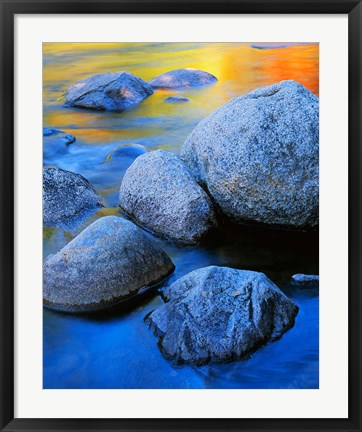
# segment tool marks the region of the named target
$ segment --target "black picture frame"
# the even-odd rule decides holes
[[[361,131],[362,71],[361,67],[362,29],[362,5],[360,0],[267,0],[151,1],[89,0],[85,1],[55,0],[22,1],[0,0],[1,24],[1,143],[0,150],[1,172],[0,190],[1,198],[1,237],[0,266],[1,282],[0,299],[1,303],[0,362],[0,427],[2,431],[175,431],[218,430],[244,431],[361,431],[361,425],[361,330],[361,271],[361,222]],[[175,13],[192,14],[258,13],[271,14],[348,14],[349,94],[349,261],[348,295],[349,307],[349,370],[348,374],[349,398],[349,419],[36,419],[14,418],[14,145],[14,19],[16,14],[60,14],[123,14],[132,13],[155,14]]]

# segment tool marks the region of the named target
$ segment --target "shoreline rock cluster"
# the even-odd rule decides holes
[[[217,228],[219,215],[239,224],[252,223],[273,227],[302,230],[318,228],[319,184],[318,158],[319,148],[318,98],[303,86],[293,81],[284,81],[230,100],[200,122],[184,143],[180,156],[164,150],[149,151],[144,146],[120,146],[108,156],[106,162],[132,151],[138,155],[123,177],[119,190],[119,206],[133,221],[115,216],[102,217],[91,224],[56,254],[48,256],[44,263],[44,305],[65,312],[93,312],[119,304],[164,281],[176,268],[155,239],[140,228],[182,246],[199,244]],[[240,359],[267,343],[279,338],[293,326],[299,307],[262,273],[223,267],[211,266],[198,269],[177,280],[164,291],[165,303],[149,314],[145,320],[159,338],[159,345],[165,357],[179,364],[186,363],[197,365]],[[84,108],[120,111],[145,99],[157,88],[179,88],[212,84],[218,80],[207,72],[183,69],[166,73],[148,83],[127,72],[96,75],[73,85],[67,90],[67,105]],[[45,168],[43,172],[43,214],[44,226],[64,227],[73,220],[95,211],[105,204],[89,181],[78,174],[56,168]],[[292,285],[318,286],[319,276],[297,274],[292,277]],[[44,128],[44,139],[55,136],[67,145],[74,141],[58,129]]]

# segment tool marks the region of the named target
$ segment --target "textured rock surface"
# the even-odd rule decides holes
[[[295,285],[309,286],[314,287],[318,287],[319,285],[319,277],[320,276],[316,275],[296,274],[292,276],[292,283]]]
[[[257,90],[247,95],[234,98],[202,120],[187,139],[182,149],[181,158],[189,167],[199,182],[204,185],[225,214],[238,222],[253,221],[266,224],[301,228],[318,225],[319,203],[319,100],[305,87],[294,81],[283,81],[277,84]]]
[[[159,76],[150,81],[149,84],[154,88],[175,89],[180,88],[200,86],[208,85],[213,83],[217,81],[217,78],[211,74],[207,72],[195,69],[186,68],[184,69],[179,69],[170,71]]]
[[[215,222],[215,217],[211,201],[207,195],[198,184],[178,156],[163,150],[157,150],[138,157],[127,171],[122,181],[119,193],[119,203],[122,209],[142,225],[159,235],[183,244],[195,244],[212,228]]]
[[[155,310],[145,320],[159,338],[159,345],[166,358],[174,360],[178,363],[205,364],[209,362],[222,362],[242,357],[246,354],[252,352],[265,343],[280,338],[284,332],[293,326],[299,308],[289,299],[262,273],[234,269],[223,267],[212,266],[193,271],[175,282],[165,290],[166,303]]]
[[[174,268],[173,264],[166,254],[159,248],[155,241],[147,237],[140,229],[130,222],[119,217],[113,216],[108,216],[99,219],[88,227],[56,254],[49,256],[46,260],[43,267],[43,290],[44,304],[59,310],[74,312],[98,310],[118,303],[146,288],[160,282],[172,272]]]
[[[165,102],[170,103],[184,103],[189,102],[189,99],[185,97],[181,96],[171,96],[167,98],[166,97]]]
[[[103,201],[88,180],[78,174],[55,168],[45,168],[43,171],[43,222],[44,226],[66,227],[74,222],[77,218],[81,218],[98,208],[103,206]]]
[[[92,76],[86,79],[76,83],[67,89],[66,94],[66,105],[68,106],[85,108],[99,110],[108,110],[121,111],[131,106],[140,102],[153,93],[152,88],[144,81],[138,77],[130,73],[122,71],[122,72],[100,74]]]

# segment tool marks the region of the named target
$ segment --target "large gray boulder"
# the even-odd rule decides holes
[[[177,89],[191,87],[195,87],[207,85],[217,82],[217,78],[213,75],[207,72],[200,70],[189,68],[184,68],[170,71],[152,79],[149,83],[151,87],[155,88],[166,89]]]
[[[159,338],[159,345],[165,357],[178,363],[186,363],[201,365],[210,362],[218,363],[240,358],[253,351],[269,341],[274,341],[282,336],[284,332],[293,326],[299,308],[288,298],[262,273],[240,270],[224,267],[211,266],[193,271],[175,282],[165,290],[166,303],[155,310],[146,318],[146,322]]]
[[[100,74],[92,76],[76,83],[66,90],[66,104],[67,106],[101,110],[121,111],[133,105],[137,104],[153,93],[152,87],[140,78],[130,73],[122,71],[122,72]]]
[[[172,262],[156,243],[131,222],[115,216],[108,216],[99,219],[88,227],[56,254],[49,256],[44,263],[43,270],[43,292],[44,304],[58,310],[72,312],[83,312],[99,310],[117,304],[146,289],[160,282],[175,270]]]
[[[249,94],[232,99],[200,122],[185,142],[180,157],[188,166],[199,182],[206,188],[224,213],[238,222],[252,221],[270,225],[297,228],[313,227],[318,225],[319,205],[319,99],[302,85],[294,81],[283,81],[277,84],[259,89]]]
[[[157,234],[161,236],[182,244],[196,244],[213,226],[216,221],[212,204],[208,196],[197,183],[182,161],[175,154],[162,150],[157,150],[138,157],[126,172],[123,178],[119,193],[119,206],[140,224]]]
[[[76,220],[80,220],[104,205],[103,201],[89,181],[80,175],[75,173],[56,168],[45,168],[43,171],[43,225],[63,228],[72,225]]]

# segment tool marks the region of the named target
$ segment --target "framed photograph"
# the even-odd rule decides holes
[[[1,10],[1,353],[1,431],[215,430],[256,431],[360,431],[361,397],[360,363],[361,161],[361,1],[320,1],[308,3],[296,1],[178,2],[124,2],[12,1],[0,0]]]

